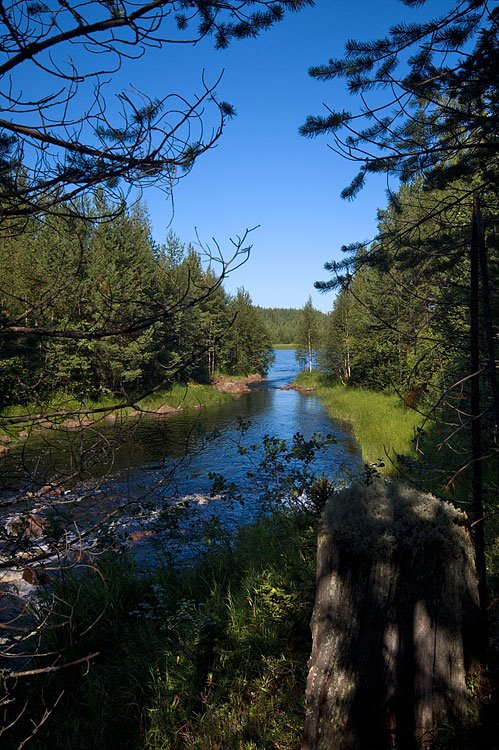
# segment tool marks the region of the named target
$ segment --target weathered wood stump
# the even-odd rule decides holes
[[[465,685],[468,671],[476,669],[480,645],[481,621],[472,546],[465,515],[447,503],[392,482],[377,482],[370,486],[356,486],[332,495],[327,505],[319,529],[316,602],[311,624],[313,639],[306,693],[307,709],[303,750],[418,750],[431,747],[437,726],[469,711],[470,694]]]

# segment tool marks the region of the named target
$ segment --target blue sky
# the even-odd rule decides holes
[[[297,133],[307,115],[322,113],[324,101],[336,109],[354,107],[342,81],[326,84],[312,80],[307,73],[309,67],[340,55],[347,38],[368,39],[382,34],[395,21],[408,16],[408,9],[395,0],[379,0],[375,4],[364,0],[318,0],[315,7],[290,16],[257,39],[232,44],[227,50],[216,52],[207,44],[172,51],[147,60],[147,70],[159,94],[162,81],[188,95],[200,90],[199,81],[203,68],[208,81],[213,80],[225,69],[218,96],[234,105],[238,116],[230,122],[216,148],[199,159],[191,173],[181,180],[174,193],[174,213],[162,194],[151,190],[145,195],[157,241],[164,239],[168,224],[184,242],[196,241],[195,227],[202,241],[210,243],[213,236],[222,248],[230,249],[229,238],[241,234],[248,228],[260,225],[252,234],[253,247],[249,261],[228,279],[225,286],[232,293],[241,285],[249,291],[255,304],[265,306],[302,307],[311,293],[315,306],[325,311],[331,310],[332,297],[314,291],[314,281],[328,277],[323,268],[324,262],[341,256],[340,246],[347,243],[372,237],[376,226],[376,207],[384,205],[386,183],[380,178],[371,181],[354,203],[341,200],[339,193],[355,174],[355,165],[340,158],[329,148],[326,137],[308,141]]]
[[[330,311],[333,297],[315,292],[313,282],[327,278],[323,263],[341,257],[341,245],[370,239],[376,231],[376,209],[384,206],[386,183],[380,176],[370,180],[355,202],[344,202],[339,194],[356,173],[356,165],[341,158],[330,149],[326,137],[308,141],[297,133],[307,115],[325,113],[324,102],[334,109],[356,109],[356,103],[348,96],[343,80],[325,84],[308,77],[308,68],[342,55],[347,38],[370,39],[383,35],[393,23],[425,13],[435,14],[449,6],[449,0],[430,0],[428,10],[410,10],[397,0],[316,0],[316,6],[285,17],[283,21],[257,38],[231,44],[227,50],[216,51],[210,38],[195,46],[185,44],[148,50],[141,59],[126,62],[118,72],[109,76],[105,89],[106,109],[113,113],[117,100],[111,95],[127,87],[159,99],[174,92],[190,100],[202,91],[202,76],[211,85],[225,71],[217,90],[218,99],[230,101],[238,114],[228,125],[216,147],[199,158],[191,172],[176,185],[172,202],[159,190],[148,188],[144,193],[155,240],[162,242],[170,228],[185,243],[196,243],[197,234],[203,243],[214,246],[213,237],[227,257],[234,250],[229,239],[243,235],[246,229],[259,226],[251,235],[252,252],[246,264],[228,277],[225,286],[231,294],[244,285],[258,306],[302,307],[310,294],[317,308]],[[16,83],[20,88],[43,90],[43,79],[28,61]],[[85,101],[79,94],[72,103],[81,118]],[[84,48],[69,51],[79,56],[78,65],[85,61]]]

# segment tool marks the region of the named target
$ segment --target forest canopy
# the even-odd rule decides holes
[[[242,289],[234,298],[223,290],[223,262],[181,242],[172,232],[161,245],[152,241],[147,213],[138,205],[124,213],[106,205],[103,210],[114,218],[91,222],[73,217],[51,217],[41,224],[33,220],[21,235],[0,239],[0,264],[3,269],[2,284],[9,290],[2,300],[0,322],[11,335],[0,339],[1,369],[0,406],[41,400],[60,390],[80,399],[108,396],[126,404],[162,384],[189,380],[208,381],[216,370],[241,373],[266,372],[269,362],[270,339],[247,293]],[[103,206],[97,205],[96,214],[102,214]],[[243,325],[252,335],[241,334]]]

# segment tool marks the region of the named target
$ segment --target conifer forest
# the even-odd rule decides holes
[[[499,749],[499,389],[498,384],[499,254],[499,8],[494,0],[399,0],[400,21],[381,17],[384,33],[356,39],[363,17],[374,18],[365,0],[353,0],[349,38],[338,39],[327,0],[8,0],[0,3],[0,688],[0,745],[11,750],[488,750]],[[253,253],[259,216],[229,239],[200,237],[195,222],[218,183],[212,181],[231,120],[250,116],[221,97],[223,73],[213,79],[201,64],[197,93],[186,82],[203,55],[258,46],[262,61],[286,23],[315,15],[331,36],[331,58],[316,59],[315,41],[303,34],[316,110],[300,101],[300,87],[283,76],[290,59],[271,54],[283,84],[269,105],[262,82],[260,185],[246,185],[242,156],[218,200],[230,221],[232,195],[259,195],[275,171],[283,189],[293,167],[293,228],[297,234],[321,188],[303,179],[294,153],[280,163],[273,117],[287,87],[301,107],[301,121],[281,119],[282,137],[290,130],[322,168],[346,175],[331,224],[334,236],[320,238],[322,276],[291,300],[287,284],[304,276],[318,247],[304,247],[296,269],[292,248],[278,276],[271,255]],[[207,165],[204,187],[191,203],[193,234],[185,239],[175,231],[176,194],[200,164]],[[375,230],[367,240],[353,221],[348,243],[335,246],[341,206],[359,205],[359,218],[374,190],[378,191]],[[154,57],[162,63],[141,90],[130,83],[133,70]],[[163,236],[160,240],[148,197],[161,195]],[[272,213],[281,217],[280,189],[274,189]],[[287,250],[284,226],[272,240]],[[258,277],[250,274],[254,256],[263,265]],[[248,78],[262,75],[247,64]]]

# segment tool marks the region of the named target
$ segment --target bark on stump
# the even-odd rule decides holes
[[[331,496],[321,522],[318,539],[317,592],[311,626],[313,639],[306,693],[307,709],[303,750],[419,750],[431,747],[438,725],[461,716],[470,709],[470,694],[466,687],[466,675],[477,669],[482,625],[471,539],[464,514],[445,502],[391,482],[377,482],[369,487],[355,486]]]

